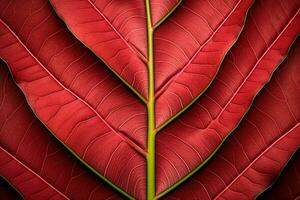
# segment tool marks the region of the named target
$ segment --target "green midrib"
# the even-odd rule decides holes
[[[150,4],[150,0],[145,0],[146,8],[147,28],[148,62],[148,99],[147,103],[148,125],[148,130],[147,132],[148,136],[147,145],[147,152],[148,152],[146,161],[147,163],[147,199],[150,200],[155,199],[155,132],[156,134],[155,125],[155,99],[154,70],[154,66],[153,43],[153,33],[154,29],[152,24]]]

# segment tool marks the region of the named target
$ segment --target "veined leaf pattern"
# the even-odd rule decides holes
[[[95,43],[101,46],[101,51],[109,52],[107,49],[103,48],[102,43],[97,43],[98,39],[104,40],[104,44],[111,40],[103,38],[98,32],[102,32],[106,33],[106,29],[100,25],[92,25],[86,28],[85,23],[98,23],[98,17],[105,14],[110,21],[121,23],[114,25],[115,29],[120,29],[127,24],[131,31],[139,35],[132,38],[137,40],[140,36],[142,41],[147,45],[147,41],[153,43],[153,50],[148,43],[148,57],[151,51],[154,67],[154,83],[156,107],[155,110],[156,126],[159,127],[166,121],[181,111],[186,107],[206,88],[213,78],[217,71],[223,56],[236,39],[243,25],[245,15],[247,10],[251,4],[252,0],[241,0],[237,1],[231,0],[226,2],[219,0],[215,2],[211,1],[195,1],[169,2],[165,7],[169,8],[171,15],[161,26],[155,27],[158,16],[167,14],[156,14],[160,9],[154,6],[162,6],[162,1],[150,1],[151,13],[154,18],[151,22],[150,30],[153,38],[147,38],[146,24],[136,23],[133,21],[142,18],[144,23],[148,15],[144,12],[135,13],[139,7],[144,11],[146,5],[141,1],[131,1],[125,4],[119,3],[119,1],[95,1],[92,6],[90,1],[82,1],[80,0],[72,1],[51,0],[59,16],[64,20],[71,31],[101,58],[105,56],[98,48]],[[142,95],[147,94],[146,98],[150,99],[149,89],[150,91],[150,69],[140,70],[135,64],[133,70],[129,66],[125,65],[127,69],[118,74]],[[89,40],[85,37],[87,32],[94,35],[93,40]],[[95,12],[95,16],[80,14],[87,11]],[[131,61],[127,58],[113,56],[113,59]],[[130,23],[138,24],[142,27],[130,27]],[[172,12],[173,6],[177,6],[176,10]],[[123,9],[118,12],[112,8]],[[127,78],[127,72],[133,78]],[[147,58],[148,64],[151,60],[151,58]],[[121,53],[114,53],[121,57]],[[140,84],[146,80],[147,84]],[[73,11],[77,9],[79,13]],[[134,83],[127,80],[131,79]],[[127,13],[123,15],[119,13]]]
[[[1,156],[0,165],[1,176],[3,176],[20,192],[24,198],[37,200],[42,199],[100,199],[115,199],[121,199],[121,196],[117,194],[105,184],[97,179],[78,161],[60,145],[58,144],[48,131],[35,117],[21,92],[14,83],[6,65],[1,61],[0,64],[0,153]]]
[[[167,199],[181,199],[188,195],[193,199],[253,199],[265,188],[273,181],[297,148],[300,146],[300,109],[298,108],[300,99],[300,83],[299,70],[300,40],[298,39],[291,54],[272,78],[271,82],[262,91],[255,100],[251,109],[241,124],[232,134],[221,148],[214,158],[199,172],[188,181],[180,188],[170,195]],[[194,188],[192,195],[187,188]]]
[[[0,40],[1,48],[0,52],[10,67],[16,81],[25,94],[28,101],[34,111],[43,122],[55,135],[61,141],[71,149],[94,169],[116,184],[123,186],[125,190],[142,198],[144,194],[145,186],[140,179],[145,173],[144,147],[146,134],[144,124],[146,117],[145,109],[142,105],[105,67],[89,52],[85,49],[63,28],[61,23],[53,13],[49,3],[42,0],[35,3],[36,9],[31,21],[10,9],[4,10],[3,16],[15,14],[15,18],[7,18],[7,21],[1,21],[0,28],[1,35]],[[16,1],[9,5],[13,8],[22,5],[22,9],[28,10],[29,18],[32,5]],[[36,33],[40,37],[39,44],[35,39]],[[134,136],[125,135],[126,133],[138,135]],[[127,166],[123,166],[129,159],[130,161]],[[23,23],[25,24],[20,32],[20,28]],[[28,5],[28,9],[24,9],[24,5]],[[135,187],[137,181],[142,182]],[[13,19],[19,19],[18,24]],[[14,33],[19,31],[19,37]]]
[[[24,0],[0,1],[0,57],[5,60],[16,83],[25,95],[26,100],[19,96],[12,97],[12,103],[6,103],[6,90],[2,89],[4,114],[0,116],[5,131],[1,140],[1,157],[5,158],[0,173],[30,199],[52,198],[89,199],[120,199],[108,186],[100,184],[99,189],[95,188],[98,176],[127,198],[146,199],[156,199],[162,197],[189,178],[188,182],[166,198],[182,199],[190,193],[189,187],[195,189],[191,195],[196,199],[213,199],[228,198],[251,199],[268,186],[280,171],[294,150],[299,146],[298,113],[297,94],[299,87],[294,86],[300,79],[295,66],[298,42],[294,47],[290,57],[276,74],[269,85],[259,94],[260,90],[270,79],[273,73],[284,59],[300,31],[300,2],[296,0],[255,0],[141,0],[122,1],[118,0],[33,0],[29,2]],[[83,195],[70,191],[64,190],[68,176],[58,182],[51,180],[58,175],[51,175],[51,170],[44,173],[37,170],[42,164],[29,160],[27,154],[35,148],[24,142],[25,154],[17,155],[13,151],[24,152],[18,148],[28,133],[21,127],[31,127],[31,122],[40,127],[39,120],[48,128],[50,133],[42,128],[34,133],[36,138],[41,131],[53,135],[47,137],[56,152],[62,152],[52,137],[56,138],[78,159],[87,166],[87,170],[94,172],[95,178],[90,174],[80,175],[88,185]],[[41,196],[34,196],[36,188],[30,190],[20,186],[13,177],[22,171],[30,175],[42,189]],[[30,115],[34,122],[20,119],[26,114],[18,114],[19,104],[13,101],[22,101],[24,107],[28,103],[36,116]],[[6,115],[10,115],[23,125],[18,128],[9,125]],[[266,176],[256,168],[267,165],[271,167]],[[23,138],[20,144],[10,133],[16,131]],[[274,158],[273,149],[286,149]],[[257,128],[257,135],[249,136],[253,126]],[[58,171],[64,171],[73,167],[68,163]],[[58,160],[68,154],[64,152],[54,158]],[[16,109],[17,113],[8,110],[4,104]],[[37,155],[38,161],[49,156]],[[10,162],[17,170],[9,170]],[[259,99],[250,107],[257,94]],[[296,125],[289,129],[291,123],[296,120]],[[275,131],[270,137],[267,131]],[[220,165],[227,167],[223,172]],[[228,141],[221,147],[228,135]],[[252,142],[255,137],[259,144]],[[27,182],[25,177],[19,182]],[[235,149],[237,155],[230,152]],[[249,114],[242,120],[249,109]],[[262,137],[264,144],[259,142]],[[267,95],[273,92],[277,95]]]
[[[289,5],[291,15],[287,16],[281,6],[270,1],[263,1],[254,5],[249,14],[249,19],[239,40],[230,51],[213,83],[205,94],[179,119],[161,132],[157,138],[157,178],[162,185],[157,185],[158,192],[162,192],[167,187],[175,183],[188,173],[205,161],[211,154],[237,125],[248,109],[254,97],[257,93],[268,80],[273,72],[286,55],[289,47],[299,32],[299,27],[300,19],[298,1],[294,1],[295,5]],[[268,17],[266,8],[272,10],[282,17],[281,24],[271,29],[267,25],[272,23],[273,17]],[[181,147],[170,150],[169,146]],[[167,176],[165,172],[169,173]]]

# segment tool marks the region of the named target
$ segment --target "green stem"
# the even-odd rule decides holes
[[[150,200],[155,199],[155,131],[156,133],[155,126],[155,99],[154,94],[155,90],[154,79],[154,68],[153,45],[153,31],[154,29],[152,24],[150,4],[150,0],[145,0],[146,7],[147,25],[147,30],[148,52],[148,80],[149,86],[148,84],[149,92],[147,105],[148,123],[148,139],[147,146],[148,150],[147,161],[147,199]]]

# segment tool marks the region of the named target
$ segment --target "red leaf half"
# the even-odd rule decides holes
[[[13,82],[7,68],[1,60],[0,65],[0,165],[0,176],[4,177],[16,188],[21,192],[26,199],[38,200],[43,199],[72,199],[76,200],[93,199],[105,199],[109,198],[114,199],[122,199],[118,195],[105,184],[96,179],[92,174],[86,171],[87,169],[60,145],[57,144],[55,140],[50,134],[36,118],[29,107],[23,95]]]
[[[17,83],[24,93],[31,107],[44,124],[54,133],[57,138],[74,151],[83,161],[87,163],[99,173],[132,195],[143,198],[145,194],[145,168],[146,124],[146,113],[145,108],[139,100],[110,72],[87,50],[73,37],[68,33],[54,14],[49,4],[43,0],[37,0],[30,3],[26,0],[13,2],[1,1],[0,6],[1,19],[0,24],[0,54],[7,62]]]
[[[276,73],[269,84],[263,90],[258,96],[249,112],[237,130],[233,132],[224,145],[207,166],[196,174],[180,188],[169,195],[167,199],[181,199],[188,196],[192,199],[252,199],[271,183],[300,144],[300,111],[299,107],[300,97],[300,68],[298,67],[300,55],[300,40],[298,40],[294,50],[289,57]]]
[[[254,97],[269,79],[273,72],[286,55],[288,49],[300,31],[300,2],[297,0],[287,2],[283,5],[279,4],[274,4],[272,0],[262,0],[256,2],[250,11],[249,18],[241,35],[238,41],[230,51],[213,83],[207,91],[182,117],[158,134],[156,141],[157,141],[156,167],[157,189],[158,194],[177,182],[196,168],[208,159],[221,143],[238,124],[248,109]],[[277,13],[279,17],[275,19],[269,13]],[[269,27],[276,20],[277,27]]]

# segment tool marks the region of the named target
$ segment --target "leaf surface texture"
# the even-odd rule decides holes
[[[98,189],[93,189],[99,177],[126,197],[140,199],[154,199],[162,197],[187,180],[186,184],[166,198],[182,198],[190,193],[197,199],[230,198],[246,199],[253,197],[270,185],[299,144],[298,115],[299,71],[296,67],[299,42],[294,45],[292,53],[276,73],[267,89],[261,90],[271,78],[273,73],[286,57],[300,30],[300,0],[256,0],[138,0],[54,0],[10,1],[0,0],[0,57],[6,62],[15,82],[25,95],[26,101],[22,97],[22,106],[29,105],[35,115],[23,120],[23,114],[17,115],[19,103],[14,100],[9,105],[6,101],[6,89],[2,90],[3,102],[0,120],[7,131],[1,140],[2,156],[12,163],[21,170],[30,171],[32,177],[41,183],[51,185],[49,189],[63,198],[91,199],[104,192],[103,198],[119,198],[116,192],[101,184]],[[34,146],[27,144],[20,151],[19,142],[11,132],[18,129],[19,137],[27,138],[25,131],[31,122],[41,129],[35,133],[38,141],[40,132],[47,132],[47,141],[54,136],[53,142],[40,143],[36,148],[50,148],[45,152],[64,152],[53,156],[54,161],[68,155],[55,143],[61,143],[81,162],[89,168],[80,168],[85,175],[79,176],[90,183],[83,196],[66,189],[66,180],[73,180],[71,174],[60,181],[53,181],[57,175],[48,177],[49,172],[36,170],[42,165],[36,161],[47,157],[42,150],[35,161],[28,157]],[[62,173],[75,172],[69,163],[59,169]],[[6,128],[10,112],[14,123],[20,123],[21,127],[10,125]],[[192,194],[188,187],[196,189]],[[7,110],[14,106],[17,111]],[[277,149],[286,149],[284,153]],[[49,129],[49,134],[43,126]],[[252,104],[257,95],[258,99]],[[271,168],[264,171],[266,166]]]

